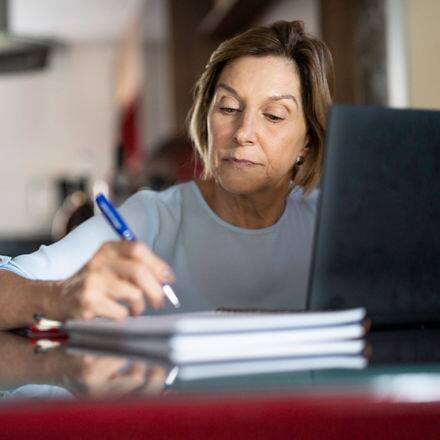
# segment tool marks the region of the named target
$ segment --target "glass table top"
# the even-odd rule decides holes
[[[114,399],[124,396],[159,397],[200,394],[206,395],[255,393],[294,394],[314,393],[325,394],[369,394],[378,399],[418,402],[440,401],[440,328],[376,331],[368,334],[366,356],[348,357],[332,357],[308,359],[274,359],[262,361],[250,361],[236,365],[174,365],[162,360],[110,352],[100,352],[69,347],[68,343],[37,344],[29,339],[9,332],[0,332],[0,396],[5,404],[12,399],[26,398],[47,400],[56,399]]]

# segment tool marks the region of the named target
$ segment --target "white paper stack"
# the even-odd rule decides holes
[[[352,365],[360,365],[365,344],[363,338],[365,331],[365,309],[359,308],[341,311],[307,312],[287,313],[283,312],[259,313],[233,312],[211,312],[134,317],[118,322],[102,319],[97,319],[90,321],[68,321],[64,327],[69,335],[70,345],[78,347],[86,347],[163,358],[176,365],[215,364],[221,367],[226,372],[234,363],[237,367],[250,368],[251,363],[255,365],[259,364],[263,370],[271,366],[275,360],[281,368],[284,362],[285,368],[300,368],[306,360],[310,365],[318,365],[319,358],[323,359],[321,365],[343,364]]]

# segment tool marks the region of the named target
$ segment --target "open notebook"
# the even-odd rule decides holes
[[[102,319],[97,319],[90,321],[69,321],[63,326],[69,335],[70,344],[74,346],[93,347],[128,353],[162,357],[179,364],[202,362],[282,358],[296,356],[349,355],[361,353],[365,342],[361,339],[365,332],[364,318],[366,313],[362,308],[342,311],[281,313],[211,312],[134,317],[118,322]]]

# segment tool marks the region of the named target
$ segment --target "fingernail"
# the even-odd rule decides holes
[[[163,270],[162,268],[161,274],[165,281],[173,282],[175,279],[175,277],[173,273],[170,269],[164,268]]]

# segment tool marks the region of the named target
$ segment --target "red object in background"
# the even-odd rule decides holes
[[[203,168],[200,160],[196,160],[191,141],[188,137],[176,135],[162,144],[156,152],[152,154],[150,160],[162,160],[168,162],[176,172],[174,177],[178,182],[182,182],[192,180],[200,175]],[[139,126],[139,114],[141,106],[141,99],[136,99],[122,112],[120,126],[120,142],[122,146],[123,168],[135,172],[143,167],[142,161],[146,159],[145,153],[141,153],[141,144]]]
[[[124,110],[121,116],[120,125],[120,133],[121,143],[123,146],[124,168],[131,169],[140,167],[141,156],[139,128],[139,113],[141,106],[141,99],[136,99],[126,108]]]
[[[151,161],[163,161],[169,163],[170,167],[175,170],[173,177],[176,182],[183,182],[195,179],[202,173],[203,167],[201,161],[196,159],[191,140],[187,136],[181,135],[176,135],[163,143],[148,159]],[[139,114],[141,107],[141,99],[138,98],[125,108],[121,116],[120,125],[120,142],[122,146],[123,168],[130,171],[135,172],[142,169],[143,165],[142,161],[146,159],[145,153],[141,153],[141,143],[139,125]]]
[[[187,136],[181,135],[176,135],[162,144],[157,151],[152,154],[151,159],[153,161],[161,161],[168,162],[172,168],[176,170],[175,176],[176,181],[183,182],[195,179],[202,173],[203,168],[201,160],[197,159],[191,141]]]
[[[219,395],[210,397],[193,396],[174,396],[145,400],[121,400],[117,402],[85,401],[41,403],[24,403],[16,400],[0,408],[1,438],[44,440],[59,439],[67,440],[108,439],[238,439],[242,440],[271,439],[305,439],[309,440],[356,439],[418,439],[438,439],[440,434],[440,402],[431,403],[397,402],[382,400],[370,395],[349,395],[309,394],[289,396],[248,394],[244,396]]]

